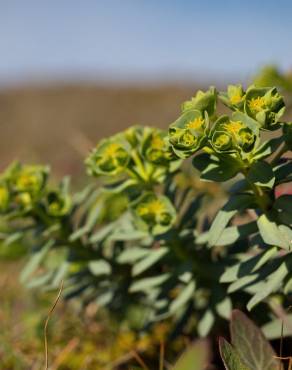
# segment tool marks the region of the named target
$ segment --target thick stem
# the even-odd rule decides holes
[[[249,185],[252,190],[254,194],[258,205],[264,214],[265,212],[266,214],[269,203],[269,199],[262,189],[258,186],[256,185],[248,179],[248,171],[246,168],[242,168],[242,170],[241,171]]]

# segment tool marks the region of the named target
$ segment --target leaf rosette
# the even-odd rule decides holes
[[[209,120],[207,112],[203,117],[202,111],[197,110],[190,110],[183,113],[175,122],[170,125],[169,130],[169,141],[172,146],[173,150],[178,157],[182,158],[186,158],[190,156],[203,147],[206,142],[207,138],[207,133],[209,125]]]
[[[245,122],[236,119],[236,114],[231,118],[227,116],[222,116],[216,121],[212,130],[211,142],[212,146],[216,152],[221,153],[230,153],[241,152],[248,153],[252,151],[254,147],[256,142],[257,136],[253,130]]]
[[[130,145],[119,134],[108,139],[102,140],[97,146],[91,153],[85,162],[90,175],[103,175],[114,176],[123,172],[128,165],[130,158]]]
[[[176,217],[176,212],[172,204],[168,198],[164,196],[158,195],[152,192],[147,192],[140,197],[135,203],[132,207],[135,216],[138,222],[144,229],[148,229],[151,233],[155,234],[161,234],[169,230],[175,221]]]
[[[278,122],[284,113],[285,109],[285,104],[282,96],[278,92],[276,88],[259,88],[252,86],[247,89],[246,96],[244,107],[245,113],[260,123],[260,128],[268,130],[273,130],[279,128]]]

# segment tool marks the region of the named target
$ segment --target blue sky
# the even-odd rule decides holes
[[[174,79],[181,78],[195,80],[206,76],[210,79],[237,76],[244,78],[255,72],[262,65],[268,63],[276,63],[283,69],[292,68],[292,2],[288,0],[266,1],[253,0],[213,1],[168,0],[88,0],[84,1],[66,0],[22,0],[0,1],[0,83],[12,83],[34,79],[106,79],[137,80]]]

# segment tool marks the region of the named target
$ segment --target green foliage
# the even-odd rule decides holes
[[[292,167],[291,158],[283,156],[291,147],[291,123],[282,121],[285,107],[283,98],[275,88],[250,86],[246,91],[239,85],[231,85],[222,93],[211,87],[207,92],[198,92],[195,97],[183,104],[181,115],[170,125],[168,133],[155,128],[134,126],[98,143],[85,161],[87,172],[99,181],[74,194],[69,189],[67,177],[57,186],[50,186],[48,167],[14,164],[5,171],[0,180],[0,206],[3,243],[12,247],[16,240],[30,247],[31,256],[21,276],[28,286],[54,290],[65,279],[64,295],[68,299],[79,298],[85,306],[92,302],[107,309],[120,320],[129,322],[137,331],[148,330],[157,322],[168,318],[172,323],[172,337],[182,332],[206,336],[230,316],[232,307],[245,306],[250,310],[259,305],[267,309],[274,294],[278,295],[283,306],[288,306],[291,299],[291,267],[292,261],[291,198],[288,194],[277,197],[277,186],[292,181]],[[217,183],[230,181],[224,185],[226,201],[214,216],[213,202],[220,189]],[[185,170],[182,160],[191,157],[196,171],[193,175]],[[217,111],[218,98],[230,109],[230,114],[221,116]],[[271,312],[259,318],[260,324],[266,324],[275,317]],[[263,140],[263,132],[273,135],[269,140]],[[198,188],[197,174],[205,183]]]

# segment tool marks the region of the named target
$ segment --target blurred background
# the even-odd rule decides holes
[[[192,95],[197,89],[213,84],[223,87],[227,83],[248,82],[263,65],[274,64],[283,71],[289,71],[292,63],[292,29],[291,16],[292,4],[289,0],[243,1],[236,0],[223,2],[182,0],[123,0],[89,0],[85,2],[59,1],[41,2],[36,0],[18,1],[0,2],[0,166],[2,170],[12,159],[50,163],[57,174],[83,174],[83,156],[98,139],[130,125],[138,123],[165,127],[176,118],[181,102]]]
[[[14,159],[50,164],[55,175],[59,177],[69,174],[81,179],[85,177],[83,162],[85,155],[100,138],[136,123],[166,127],[178,116],[181,102],[189,98],[198,89],[213,84],[222,89],[228,84],[241,82],[246,85],[266,65],[275,65],[282,74],[290,73],[292,65],[292,24],[291,20],[292,2],[288,0],[246,0],[220,1],[170,0],[95,0],[79,1],[57,0],[43,1],[31,0],[21,1],[0,1],[0,170],[4,168]],[[3,247],[0,252],[0,286],[2,294],[0,305],[0,369],[5,359],[5,369],[40,369],[43,365],[43,322],[55,296],[41,296],[26,290],[18,284],[18,274],[23,262],[6,263],[15,256]],[[80,319],[60,303],[52,326],[54,340],[50,355],[56,359],[51,369],[57,369],[66,354],[77,363],[76,367],[69,365],[69,369],[80,369],[79,364],[90,360],[99,336],[104,341],[104,328],[90,319]],[[23,252],[15,250],[16,258]],[[88,311],[87,317],[94,315]]]

